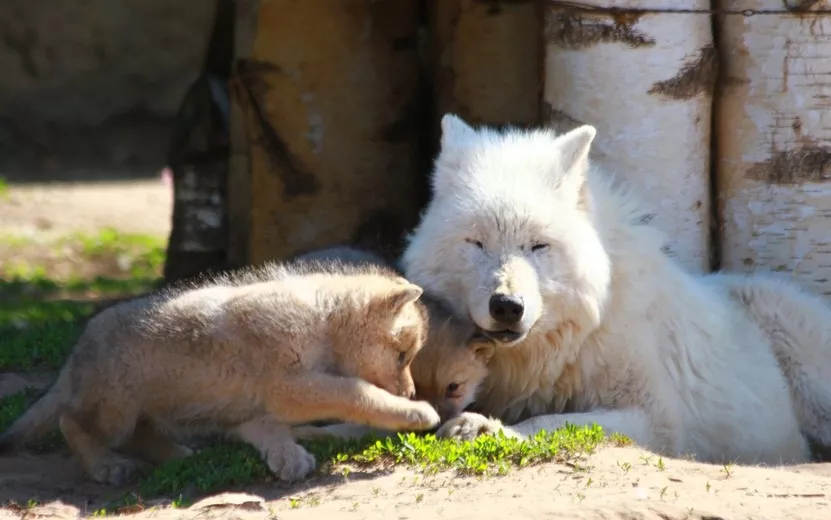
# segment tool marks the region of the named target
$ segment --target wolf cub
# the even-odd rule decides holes
[[[471,321],[457,317],[444,302],[424,293],[418,301],[428,310],[428,331],[425,343],[412,362],[411,370],[416,390],[417,399],[424,399],[438,411],[443,422],[457,416],[474,402],[478,390],[488,373],[488,363],[495,350],[494,342],[480,333],[479,329]],[[390,268],[394,266],[373,252],[349,246],[336,246],[308,252],[297,259],[322,259],[360,265],[370,264]],[[299,426],[294,428],[295,434],[300,438],[343,437],[360,437],[368,433],[387,434],[391,430],[352,424],[335,424],[324,426]]]
[[[432,429],[439,424],[440,417],[429,403],[410,400],[416,392],[409,367],[427,336],[427,315],[419,299],[423,291],[384,266],[315,260],[273,264],[229,274],[195,286],[164,290],[154,295],[118,304],[91,318],[52,388],[0,437],[0,450],[14,448],[58,425],[72,451],[79,457],[88,475],[98,482],[118,485],[130,480],[138,467],[188,455],[190,450],[174,441],[193,434],[221,433],[255,445],[276,477],[290,482],[307,476],[316,466],[313,456],[296,443],[290,425],[332,419],[388,429]]]

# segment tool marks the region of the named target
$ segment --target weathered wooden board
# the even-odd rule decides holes
[[[231,205],[233,259],[238,263],[256,263],[275,258],[284,258],[308,249],[343,242],[359,241],[392,250],[400,246],[400,237],[416,223],[425,183],[416,168],[425,89],[420,77],[417,47],[418,7],[417,0],[302,0],[243,0],[238,7],[236,66],[233,82]]]
[[[781,0],[728,0],[720,2],[719,8],[736,11],[718,16],[717,27],[722,67],[715,110],[714,125],[717,147],[716,165],[722,268],[734,271],[774,271],[786,273],[804,285],[824,294],[831,294],[831,1],[791,1],[791,12]],[[743,10],[758,11],[750,17]]]
[[[433,123],[436,129],[443,113],[453,112],[471,123],[533,125],[540,121],[540,94],[542,81],[541,24],[539,1],[428,0],[429,12],[429,47],[433,70],[436,111]]]
[[[708,0],[585,0],[578,2],[547,2],[545,16],[545,74],[544,97],[551,126],[563,132],[582,124],[591,124],[598,129],[593,160],[608,170],[635,185],[655,211],[654,224],[669,233],[668,251],[690,270],[697,272],[709,271],[711,262],[710,234],[711,222],[710,172],[712,92],[717,70]],[[584,8],[572,7],[578,3]]]

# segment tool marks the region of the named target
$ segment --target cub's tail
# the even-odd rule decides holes
[[[831,448],[831,307],[821,298],[802,290],[793,284],[770,277],[757,275],[749,276],[732,275],[717,275],[718,283],[727,289],[731,297],[743,307],[771,340],[773,352],[784,375],[787,379],[801,429],[809,440],[823,448],[822,453]]]
[[[40,437],[57,427],[60,413],[63,404],[69,393],[68,376],[63,369],[56,381],[42,397],[37,401],[7,429],[0,434],[0,453],[7,453],[16,449],[30,441]]]

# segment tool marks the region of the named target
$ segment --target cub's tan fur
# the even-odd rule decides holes
[[[473,403],[480,385],[488,374],[487,366],[495,347],[493,341],[480,334],[478,329],[470,320],[462,319],[453,314],[446,304],[428,294],[423,294],[419,301],[427,308],[429,329],[426,342],[413,361],[411,367],[417,398],[426,400],[438,411],[442,421],[455,417]],[[308,252],[300,257],[361,264],[366,263],[393,268],[392,264],[370,251],[348,246],[337,246]],[[294,431],[299,438],[346,437],[360,437],[369,433],[384,435],[391,431],[354,424],[335,424],[323,427],[309,426],[295,427]]]
[[[290,425],[324,419],[334,419],[392,429],[427,429],[437,426],[440,418],[428,403],[411,401],[415,389],[408,366],[424,342],[427,315],[419,300],[423,290],[381,266],[301,261],[232,274],[198,286],[165,292],[113,306],[91,319],[53,387],[0,437],[0,447],[11,448],[58,425],[72,450],[78,455],[89,475],[96,481],[119,485],[129,479],[142,460],[152,464],[189,454],[189,450],[171,440],[196,433],[225,433],[257,447],[273,472],[283,480],[304,478],[315,467],[315,459],[294,441]]]
[[[411,370],[415,385],[418,399],[426,400],[436,408],[442,420],[446,421],[457,416],[474,402],[480,386],[488,374],[488,363],[495,350],[494,342],[481,334],[476,326],[470,321],[455,316],[446,304],[429,295],[424,295],[421,300],[428,310],[429,328],[427,339],[423,347],[416,356],[411,366]]]

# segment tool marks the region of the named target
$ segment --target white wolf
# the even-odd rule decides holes
[[[666,237],[650,224],[643,207],[631,192],[589,164],[588,154],[597,130],[589,124],[558,136],[547,130],[473,128],[454,115],[443,116],[441,145],[432,176],[433,196],[400,261],[408,279],[454,304],[456,313],[468,316],[500,343],[489,365],[489,374],[476,402],[477,410],[511,424],[468,412],[444,424],[438,435],[467,439],[502,429],[509,435],[526,436],[570,424],[594,424],[628,436],[645,448],[670,456],[691,455],[702,461],[777,464],[807,461],[811,455],[804,434],[822,443],[831,443],[831,310],[794,289],[763,280],[693,276],[661,250]]]

